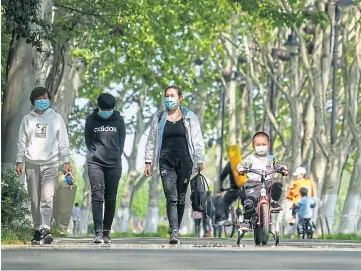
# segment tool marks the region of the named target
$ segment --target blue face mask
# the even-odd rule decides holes
[[[36,109],[43,112],[44,111],[48,109],[50,105],[50,100],[48,99],[39,99],[34,101],[34,105]]]
[[[107,119],[113,114],[113,110],[108,111],[104,111],[100,109],[99,108],[99,112],[98,113],[100,117],[104,119]]]
[[[174,98],[173,99],[169,97],[167,97],[164,99],[164,103],[167,109],[174,109],[178,107],[178,103],[173,100]]]

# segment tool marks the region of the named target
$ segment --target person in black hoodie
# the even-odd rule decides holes
[[[121,158],[123,151],[126,133],[124,120],[118,111],[114,111],[115,103],[115,99],[110,93],[103,93],[98,98],[98,108],[91,115],[87,117],[85,125],[85,140],[88,151],[87,164],[88,162],[88,173],[90,180],[91,187],[92,207],[95,234],[94,243],[98,244],[103,243],[110,244],[111,240],[109,235],[115,212],[117,191],[122,171],[122,162]],[[103,216],[103,204],[105,204],[104,217]]]
[[[246,198],[246,194],[244,188],[244,187],[239,188],[236,183],[235,178],[233,174],[231,166],[231,162],[228,162],[222,171],[220,177],[220,191],[222,192],[226,190],[227,190],[223,198],[224,206],[224,211],[222,216],[221,219],[218,224],[224,226],[229,225],[232,223],[228,220],[229,214],[229,209],[233,202],[239,197],[241,198],[241,202],[244,207],[244,202]],[[230,185],[230,189],[224,189],[223,187],[223,183],[227,176],[229,177]]]

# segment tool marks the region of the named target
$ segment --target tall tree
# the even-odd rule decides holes
[[[351,133],[356,144],[358,150],[355,158],[350,182],[345,203],[344,204],[338,230],[339,232],[348,233],[357,232],[357,220],[360,213],[360,208],[359,204],[361,199],[361,140],[360,136],[361,128],[360,96],[361,90],[361,83],[360,79],[361,69],[361,24],[359,20],[356,23],[356,27],[354,39],[349,39],[347,33],[344,33],[343,43],[343,54],[342,61],[344,65],[343,74],[344,81],[348,83],[345,87],[346,89],[346,102],[349,106],[346,108],[347,112],[347,117]],[[350,60],[348,53],[351,47],[353,51],[353,58],[350,66],[349,64]],[[345,31],[348,31],[347,27]]]
[[[31,90],[36,86],[43,84],[48,65],[46,63],[50,53],[48,44],[48,40],[51,36],[52,4],[51,0],[32,0],[25,3],[22,1],[3,1],[2,6],[5,10],[6,25],[7,29],[11,33],[11,39],[9,51],[7,56],[6,71],[6,86],[2,96],[2,163],[5,168],[13,165],[15,161],[16,147],[17,141],[13,139],[17,137],[20,123],[24,115],[30,111],[31,106],[29,100]]]

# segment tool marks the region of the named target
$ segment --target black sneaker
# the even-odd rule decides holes
[[[283,210],[283,209],[277,201],[273,201],[271,204],[271,211],[279,211]]]
[[[40,229],[41,237],[40,244],[42,245],[47,244],[51,244],[53,240],[53,237],[49,229],[45,228],[41,230]]]
[[[31,241],[33,246],[34,245],[40,245],[41,238],[41,234],[39,230],[35,230],[34,233],[33,239]]]
[[[104,244],[111,244],[110,231],[103,231],[103,240]]]
[[[170,235],[169,244],[180,244],[179,235],[179,234],[178,230],[173,230]]]
[[[97,232],[93,241],[94,244],[102,244],[104,243],[103,238],[103,233],[101,232],[98,233]]]

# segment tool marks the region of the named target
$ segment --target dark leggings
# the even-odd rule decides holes
[[[222,228],[224,228],[220,225],[218,225],[218,223],[223,217],[219,215],[215,215],[214,220],[213,227],[214,237],[216,237],[221,238],[222,234]]]
[[[206,214],[203,213],[203,217],[200,219],[194,219],[195,227],[195,233],[196,237],[200,237],[201,225],[202,222],[203,230],[204,233],[203,234],[205,238],[207,235],[207,218]]]
[[[246,199],[244,203],[245,211],[244,215],[245,219],[250,219],[253,214],[255,213],[258,202],[259,201],[257,201],[260,195],[261,183],[257,186],[252,188],[246,188]],[[271,198],[273,201],[277,201],[281,198],[282,192],[282,184],[277,182],[276,182],[271,185],[273,186],[267,185],[268,189],[271,193]]]
[[[242,205],[244,205],[244,202],[246,198],[246,194],[244,189],[233,189],[228,191],[227,191],[223,198],[224,206],[224,218],[228,219],[229,213],[229,209],[233,202],[237,200],[238,196],[241,200]]]
[[[183,216],[185,207],[185,198],[192,171],[193,165],[191,158],[187,152],[173,152],[162,150],[159,161],[159,166],[166,202],[167,215],[169,223],[170,231],[179,230]]]
[[[96,164],[88,163],[88,172],[91,186],[92,206],[94,226],[95,233],[99,233],[103,231],[110,231],[114,217],[116,204],[116,200],[117,192],[122,170],[121,166],[109,168],[100,166]],[[105,204],[104,219],[103,218],[103,204]]]

